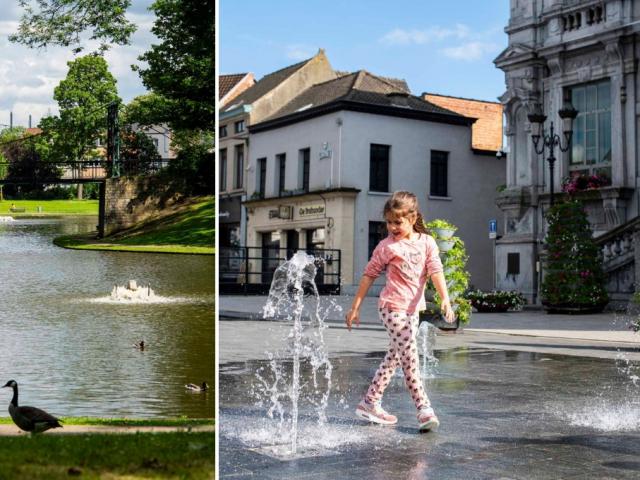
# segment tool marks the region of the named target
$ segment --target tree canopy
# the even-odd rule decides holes
[[[51,45],[73,47],[76,53],[83,49],[81,35],[86,31],[91,32],[89,39],[100,41],[100,50],[104,51],[112,44],[124,45],[129,44],[130,37],[136,29],[135,25],[126,18],[125,13],[131,4],[131,0],[18,0],[19,5],[24,9],[18,28],[18,32],[9,36],[10,41],[26,45],[31,48],[45,48]]]
[[[46,117],[41,120],[40,126],[51,141],[50,158],[58,162],[82,160],[88,152],[95,148],[96,142],[106,129],[106,108],[109,103],[120,100],[117,93],[116,80],[109,71],[107,63],[100,55],[88,55],[68,62],[69,70],[66,76],[54,90],[54,98],[58,103],[60,111],[59,116]]]
[[[150,8],[157,14],[152,32],[162,41],[138,58],[147,64],[146,68],[136,67],[145,86],[165,99],[168,106],[164,111],[166,120],[174,129],[193,129],[214,130],[215,107],[214,32],[214,3],[210,0],[193,0],[186,2],[179,0],[156,0]]]

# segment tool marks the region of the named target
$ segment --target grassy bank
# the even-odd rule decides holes
[[[98,200],[5,200],[0,202],[0,215],[8,215],[15,218],[24,217],[40,216],[91,215],[98,215]],[[11,207],[24,211],[11,212]]]
[[[202,198],[172,209],[155,219],[115,235],[101,239],[96,239],[95,234],[75,235],[59,237],[54,240],[55,244],[61,247],[74,249],[169,253],[214,254],[214,221],[215,209],[213,197]]]
[[[215,421],[211,419],[173,418],[163,419],[141,419],[119,418],[85,417],[59,417],[63,425],[91,425],[114,426],[127,426],[131,427],[146,426],[188,427],[191,426],[214,425]],[[10,417],[0,417],[0,424],[12,424],[13,422]]]
[[[142,479],[156,478],[179,479],[214,479],[214,434],[210,432],[172,432],[166,433],[107,434],[51,435],[0,437],[0,478],[61,479],[76,476],[86,479],[113,478]]]

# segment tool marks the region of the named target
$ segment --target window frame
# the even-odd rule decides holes
[[[449,198],[448,177],[448,173],[449,153],[451,152],[440,150],[430,150],[429,193],[430,197]]]
[[[276,162],[278,170],[277,180],[278,178],[277,190],[278,196],[282,196],[285,190],[286,180],[286,153],[281,153],[276,155]]]
[[[227,148],[221,148],[219,151],[220,170],[219,174],[220,176],[220,180],[219,187],[221,192],[226,191],[227,189],[227,169],[228,165],[227,154]]]
[[[391,145],[370,143],[369,166],[369,191],[374,192],[390,193],[390,180],[390,157]],[[387,153],[381,157],[377,156],[383,152]]]
[[[219,128],[219,138],[224,138],[228,136],[227,127],[226,123],[225,125],[221,125]]]
[[[299,156],[300,178],[300,188],[305,192],[309,192],[310,178],[310,162],[311,160],[310,149],[308,146],[307,148],[299,149]]]
[[[264,198],[266,194],[266,181],[267,161],[267,157],[262,157],[257,159],[257,174],[256,191],[260,197],[260,198]]]
[[[234,133],[239,134],[239,133],[243,133],[245,130],[245,120],[243,119],[244,120],[239,120],[235,122],[234,123]]]
[[[242,189],[244,186],[244,144],[234,145],[234,161],[235,165],[234,178],[234,189]]]

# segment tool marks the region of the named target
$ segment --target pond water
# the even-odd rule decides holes
[[[20,220],[0,224],[0,383],[15,378],[20,388],[20,404],[42,408],[57,416],[121,416],[142,418],[183,416],[214,417],[214,393],[192,393],[183,388],[186,383],[214,383],[214,256],[153,254],[65,250],[52,244],[56,236],[94,230],[98,219],[75,217],[49,220]],[[135,279],[139,285],[149,285],[162,301],[140,303],[112,302],[109,297],[114,285],[125,285],[129,279]],[[0,403],[5,400],[7,407],[11,397],[10,389],[0,390]],[[143,339],[147,347],[142,352],[133,346]]]

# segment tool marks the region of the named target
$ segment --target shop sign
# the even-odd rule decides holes
[[[307,206],[299,207],[298,214],[301,217],[319,215],[324,215],[325,212],[325,208],[324,204],[319,204],[317,205],[311,205]]]
[[[269,210],[269,219],[277,218],[280,219],[292,219],[293,215],[293,206],[279,206],[278,209]]]

